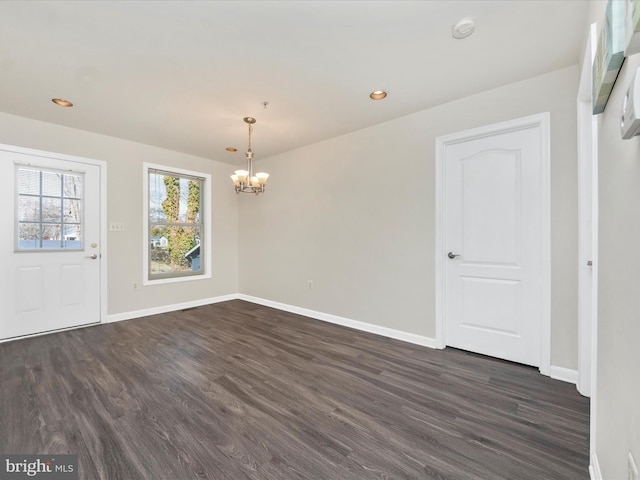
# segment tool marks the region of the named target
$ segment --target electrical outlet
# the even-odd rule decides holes
[[[138,283],[134,282],[132,285],[132,289],[133,291],[137,291],[139,288]]]
[[[112,231],[116,231],[121,232],[125,230],[125,226],[124,223],[120,222],[111,222],[109,226],[109,230]]]
[[[640,480],[639,477],[638,468],[633,456],[631,452],[629,450],[628,457],[628,480]]]
[[[308,290],[313,290],[313,282],[312,280],[308,280]]]

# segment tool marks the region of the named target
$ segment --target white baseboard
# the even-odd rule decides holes
[[[178,304],[173,304],[160,306],[147,309],[132,311],[107,315],[107,317],[103,323],[110,323],[137,318],[164,313],[211,304],[240,298],[238,294],[229,294],[215,297],[186,302]]]
[[[389,328],[325,313],[286,304],[248,295],[239,294],[237,298],[250,302],[297,314],[319,320],[352,328],[358,330],[376,334],[387,337],[431,348],[436,348],[436,339]]]
[[[549,376],[554,379],[563,381],[574,384],[577,384],[579,375],[577,370],[570,369],[562,367],[555,366],[551,366],[550,369]]]
[[[321,312],[244,294],[231,294],[181,303],[167,305],[140,310],[108,315],[104,323],[110,323],[164,313],[237,299],[297,314],[315,319],[398,340],[431,348],[438,348],[436,339],[411,333]],[[578,377],[578,371],[562,367],[550,366],[549,377],[577,385]]]
[[[590,479],[593,480],[603,480],[603,476],[602,475],[596,453],[592,453],[591,456],[591,461],[589,467]]]
[[[227,295],[176,304],[165,305],[146,309],[107,315],[103,323],[110,323],[180,310],[237,299],[274,308],[319,320],[352,328],[363,331],[431,348],[436,348],[436,341],[432,338],[372,324],[291,305],[242,294],[231,294]]]

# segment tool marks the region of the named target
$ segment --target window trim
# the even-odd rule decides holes
[[[143,285],[153,285],[210,279],[212,275],[212,247],[211,232],[212,216],[209,210],[211,206],[211,174],[183,169],[170,166],[143,162],[143,212],[142,259]],[[203,225],[204,241],[200,244],[204,251],[204,261],[201,265],[202,273],[182,276],[159,278],[150,278],[149,250],[150,246],[149,239],[149,173],[155,170],[179,176],[201,178],[203,179],[203,188],[201,194],[202,202],[200,216]]]
[[[27,163],[14,162],[14,176],[12,181],[14,182],[14,212],[13,233],[14,253],[51,253],[86,251],[84,231],[80,240],[81,243],[79,247],[66,247],[61,245],[60,247],[46,247],[42,246],[30,248],[20,248],[19,227],[21,223],[36,223],[41,226],[45,224],[42,219],[42,198],[60,198],[61,202],[61,210],[64,206],[65,195],[58,197],[42,194],[42,173],[51,173],[65,175],[73,175],[82,177],[82,187],[81,196],[77,199],[81,201],[81,209],[79,226],[84,230],[85,221],[85,176],[86,172],[83,170],[67,170]],[[21,194],[18,187],[19,173],[21,169],[38,171],[40,175],[40,189],[39,194],[27,195],[28,196],[38,197],[40,201],[40,218],[38,222],[21,222],[19,218],[19,201]],[[62,215],[60,225],[64,227],[64,215]],[[61,243],[65,237],[61,235]],[[39,238],[41,244],[43,238]]]

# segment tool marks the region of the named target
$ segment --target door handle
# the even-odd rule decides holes
[[[454,252],[449,252],[447,256],[449,257],[447,258],[453,259],[457,257],[461,257],[461,255],[457,254],[452,253]]]
[[[92,259],[94,260],[98,258],[98,255],[97,254],[93,254],[89,256],[84,257],[88,259]]]

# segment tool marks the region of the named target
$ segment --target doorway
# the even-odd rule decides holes
[[[0,340],[14,338],[101,322],[104,295],[102,290],[104,239],[104,233],[101,227],[104,216],[104,164],[97,161],[7,146],[0,146],[0,172],[6,183],[0,194],[3,204],[8,206],[9,220],[0,236],[1,280],[0,301],[4,307],[0,328]]]
[[[547,374],[550,367],[550,244],[549,175],[549,114],[545,113],[441,137],[436,140],[437,213],[436,268],[436,342],[440,348],[450,346],[537,367]]]

